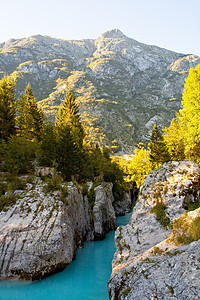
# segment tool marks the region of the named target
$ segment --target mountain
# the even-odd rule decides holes
[[[134,144],[140,141],[148,142],[154,122],[157,121],[159,126],[168,125],[181,106],[181,100],[185,77],[187,77],[188,70],[200,63],[200,58],[194,55],[187,55],[174,52],[154,46],[146,45],[126,36],[118,28],[106,32],[95,40],[90,39],[84,40],[64,40],[38,35],[23,39],[11,40],[0,45],[0,75],[6,74],[12,74],[17,82],[17,98],[21,95],[29,81],[30,82],[35,96],[44,111],[47,118],[53,120],[69,86],[73,88],[81,113],[82,120],[86,127],[87,132],[91,135],[93,140],[112,145],[115,152],[121,149],[126,152],[132,149]]]

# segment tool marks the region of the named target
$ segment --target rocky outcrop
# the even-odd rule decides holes
[[[45,185],[38,177],[34,183],[28,185],[24,191],[15,191],[14,196],[18,199],[14,205],[0,212],[0,277],[16,276],[25,279],[36,280],[62,270],[75,258],[76,248],[83,245],[84,240],[89,240],[100,239],[104,237],[106,232],[116,228],[116,216],[112,204],[114,200],[112,193],[112,184],[108,183],[102,183],[96,187],[92,187],[92,183],[88,184],[88,189],[87,193],[83,195],[81,186],[75,185],[73,183],[63,184],[60,190],[46,193],[45,189]],[[89,194],[91,189],[93,189],[93,200]]]
[[[130,206],[134,203],[131,203],[135,200],[133,199],[131,199],[131,190],[128,195],[128,193],[124,193],[121,199],[119,200],[115,199],[113,203],[113,206],[117,216],[119,216],[123,215],[127,212],[129,212],[130,208]]]
[[[110,299],[199,299],[200,295],[199,281],[200,277],[200,230],[199,232],[200,209],[196,208],[200,206],[200,169],[197,164],[187,161],[181,162],[170,162],[149,173],[140,191],[138,201],[134,207],[130,222],[127,226],[121,226],[116,230],[115,241],[117,249],[114,257],[112,274],[109,283],[109,291]],[[191,210],[187,214],[186,210]]]
[[[48,118],[53,120],[69,86],[73,88],[80,110],[81,117],[86,127],[87,133],[91,135],[94,141],[109,144],[114,151],[124,150],[132,152],[134,142],[148,142],[155,120],[161,126],[168,126],[175,114],[181,107],[181,101],[185,78],[190,68],[195,67],[200,61],[199,56],[181,54],[154,46],[146,45],[124,35],[120,30],[115,29],[102,34],[99,38],[92,40],[67,41],[39,35],[17,40],[11,40],[0,45],[0,77],[5,73],[10,74],[16,79],[17,97],[21,96],[26,86],[30,81],[35,96]]]

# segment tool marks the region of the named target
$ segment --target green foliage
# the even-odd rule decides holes
[[[131,289],[129,287],[127,288],[124,290],[123,290],[122,294],[124,297],[125,299],[125,295],[126,297],[129,293]]]
[[[77,169],[76,167],[77,163],[76,148],[73,142],[73,139],[70,133],[70,129],[68,125],[64,126],[59,128],[59,130],[57,127],[56,146],[56,158],[55,156],[57,166],[57,170],[61,172],[62,176],[67,180],[69,179],[70,180],[72,176],[76,173]]]
[[[122,157],[112,157],[112,161],[116,164],[118,169],[121,170],[121,176],[123,177],[125,176],[124,180],[126,184],[127,187],[134,185],[138,188],[142,185],[145,179],[147,174],[151,171],[153,167],[151,162],[150,161],[149,151],[145,149],[144,149],[143,145],[139,144],[137,149],[134,150],[134,154],[132,158],[127,160]]]
[[[77,174],[79,177],[82,172],[84,157],[83,141],[85,133],[80,120],[79,111],[76,101],[74,97],[71,89],[68,89],[67,96],[64,101],[59,110],[55,125],[55,130],[57,142],[56,156],[56,160],[58,168],[66,179]]]
[[[69,126],[70,130],[70,134],[72,135],[74,142],[78,148],[78,149],[82,147],[83,141],[85,135],[83,127],[81,123],[79,112],[79,108],[77,104],[76,105],[76,100],[74,96],[71,88],[69,88],[65,99],[63,103],[60,107],[56,120],[56,128]]]
[[[166,227],[170,224],[170,220],[169,219],[166,215],[165,212],[166,207],[162,201],[161,202],[157,201],[157,203],[150,211],[151,213],[155,213],[156,215],[156,220],[160,221],[161,225],[165,227]]]
[[[167,146],[170,156],[170,160],[178,160],[189,159],[196,162],[200,162],[200,63],[195,69],[191,68],[189,72],[188,76],[185,81],[185,85],[183,93],[182,103],[183,107],[179,112],[176,119],[177,120],[173,119],[169,128],[165,128],[164,140]]]
[[[199,199],[195,199],[195,201],[193,202],[188,203],[187,211],[192,211],[200,207],[200,197]]]
[[[5,181],[1,182],[0,180],[0,197],[6,193],[7,189],[7,183]]]
[[[185,160],[184,148],[183,133],[182,135],[180,124],[173,118],[169,127],[170,128],[164,128],[164,140],[166,144],[170,156],[170,160],[175,161]]]
[[[14,87],[14,83],[11,77],[5,75],[1,80],[0,83],[0,140],[3,140],[2,139],[6,140],[12,135],[15,133],[15,104]]]
[[[158,166],[160,162],[161,163],[166,162],[170,160],[170,157],[165,143],[163,137],[158,128],[156,123],[155,123],[153,128],[151,137],[150,142],[148,145],[149,150],[150,160],[155,166]]]
[[[134,151],[134,155],[131,162],[129,166],[128,165],[129,174],[131,174],[131,179],[134,183],[135,181],[138,188],[143,184],[147,174],[152,170],[152,164],[150,160],[150,152],[142,147],[141,149],[135,149]]]
[[[56,173],[54,173],[51,177],[46,179],[45,192],[48,193],[54,191],[61,190],[62,187],[61,186],[62,179],[61,176],[60,176]]]
[[[37,147],[37,143],[29,141],[24,138],[19,136],[16,136],[10,139],[9,139],[5,146],[3,155],[4,159],[2,166],[3,171],[6,171],[11,173],[12,174],[24,174],[29,173],[34,170],[34,165],[35,155]]]
[[[87,194],[88,195],[88,199],[90,208],[91,209],[94,207],[96,194],[94,187],[93,185]]]
[[[184,130],[184,137],[185,155],[187,159],[191,159],[196,161],[200,161],[200,64],[198,64],[195,69],[191,68],[185,82],[182,101],[183,109],[180,110],[178,117],[182,126]]]
[[[12,191],[14,192],[16,190],[25,190],[28,180],[28,178],[24,178],[17,176],[12,176],[9,175],[8,179],[7,177],[7,191]]]
[[[20,135],[32,140],[32,139],[36,139],[40,142],[42,134],[44,123],[44,117],[43,113],[41,109],[36,102],[32,91],[31,88],[30,84],[28,84],[25,90],[25,94],[20,97],[22,98],[18,100],[18,111],[17,124],[19,127],[19,131]]]
[[[12,192],[7,192],[6,194],[1,196],[0,199],[0,211],[4,210],[5,211],[6,211],[8,207],[15,204],[17,200],[17,196],[13,194],[15,193]]]
[[[24,93],[18,101],[17,110],[17,122],[19,129],[16,136],[8,138],[11,133],[7,134],[7,138],[0,140],[0,166],[1,170],[9,172],[11,174],[25,174],[33,171],[36,160],[39,165],[50,167],[55,166],[65,180],[75,180],[82,182],[90,180],[98,182],[108,181],[113,183],[113,192],[116,198],[121,199],[127,187],[123,179],[124,173],[115,162],[111,161],[110,156],[110,150],[107,148],[101,149],[97,143],[95,146],[85,142],[85,133],[80,119],[79,108],[74,97],[71,89],[69,88],[65,99],[59,110],[55,125],[49,124],[44,124],[43,114],[36,102],[30,84],[28,84]],[[60,181],[53,177],[47,180],[47,191],[61,189]],[[88,194],[91,207],[94,205],[94,200],[95,194],[92,188]],[[7,79],[3,81],[11,82]]]
[[[195,217],[197,218],[191,219],[186,215],[182,215],[184,216],[180,218],[175,220],[173,224],[173,235],[172,239],[175,244],[178,245],[188,244],[194,241],[196,241],[200,239],[200,216]]]
[[[56,155],[56,138],[55,134],[54,125],[50,123],[44,125],[44,129],[41,137],[41,141],[39,145],[37,156],[37,159],[41,166],[52,167],[54,164],[55,159]]]
[[[153,255],[157,255],[158,253],[158,255],[162,255],[163,252],[162,251],[159,247],[155,246],[153,248]]]

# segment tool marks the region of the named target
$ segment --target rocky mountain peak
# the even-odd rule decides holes
[[[20,97],[29,81],[36,99],[39,103],[48,119],[53,121],[60,105],[69,86],[72,87],[80,109],[81,116],[87,132],[94,143],[106,144],[114,147],[116,152],[120,151],[132,153],[134,144],[141,141],[147,143],[152,130],[152,125],[156,120],[160,127],[168,126],[173,118],[180,108],[184,82],[190,68],[200,63],[200,59],[195,56],[189,56],[153,46],[145,45],[125,36],[119,29],[113,29],[104,33],[95,40],[64,40],[38,35],[27,38],[9,41],[0,45],[0,78],[4,73],[13,74],[17,81],[17,90],[16,97]]]
[[[116,38],[121,38],[126,37],[120,30],[116,28],[117,29],[114,29],[107,31],[100,36],[100,38],[107,38],[111,39]]]

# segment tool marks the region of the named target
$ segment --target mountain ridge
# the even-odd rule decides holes
[[[43,109],[47,118],[53,120],[69,86],[73,88],[80,110],[82,120],[86,127],[87,133],[91,134],[93,141],[112,146],[116,152],[121,149],[125,152],[132,151],[134,143],[141,141],[147,143],[153,124],[155,120],[162,126],[169,125],[172,118],[181,106],[181,96],[184,85],[184,81],[190,67],[195,67],[200,61],[199,57],[194,55],[186,55],[151,45],[146,45],[126,36],[117,28],[106,32],[96,39],[69,40],[57,39],[46,36],[37,35],[24,39],[12,40],[0,45],[0,75],[3,76],[4,72],[11,75],[16,79],[17,85],[16,96],[20,96],[28,82],[30,82],[36,99]]]

